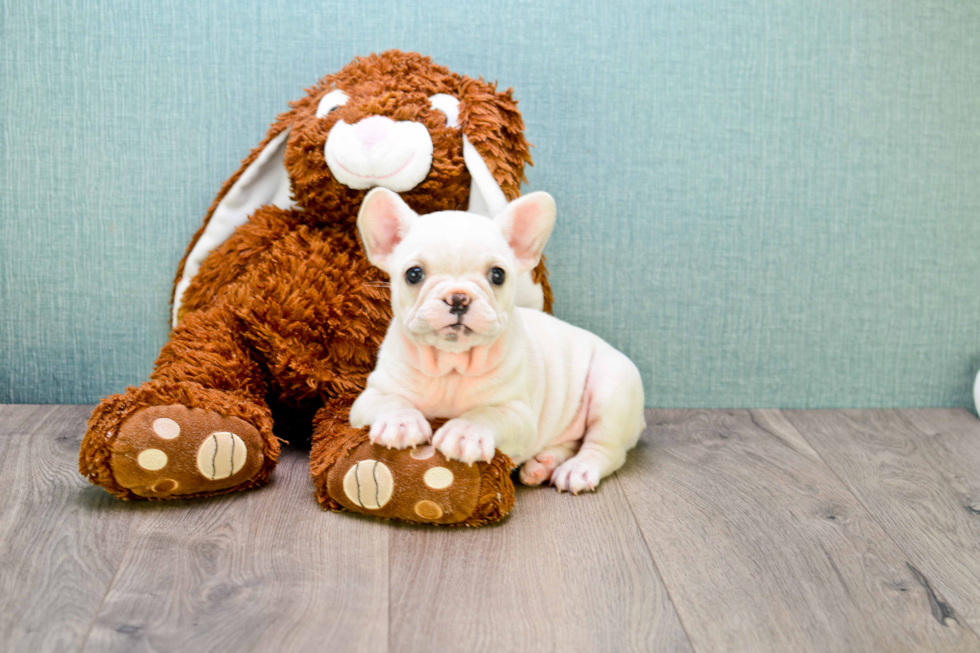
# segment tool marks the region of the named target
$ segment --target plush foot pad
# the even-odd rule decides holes
[[[494,521],[505,516],[513,504],[513,487],[509,477],[510,461],[500,453],[500,461],[470,465],[448,460],[431,445],[399,450],[364,442],[339,458],[327,472],[326,491],[332,499],[348,510],[383,518],[390,518],[419,523],[477,525]]]
[[[124,421],[111,445],[110,465],[117,483],[135,494],[147,498],[163,498],[220,491],[246,482],[259,472],[264,462],[263,443],[258,430],[242,419],[224,416],[214,411],[177,405],[147,407],[134,413]]]

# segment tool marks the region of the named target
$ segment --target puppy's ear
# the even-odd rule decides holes
[[[555,222],[556,208],[554,200],[548,193],[539,191],[524,196],[508,204],[506,209],[494,219],[502,230],[504,236],[519,262],[522,273],[532,269],[538,264]]]
[[[382,188],[375,188],[367,194],[360,207],[357,222],[357,227],[369,261],[375,266],[388,273],[387,264],[390,256],[395,248],[402,240],[418,216],[401,198],[396,192]]]

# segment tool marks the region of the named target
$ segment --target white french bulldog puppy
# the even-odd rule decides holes
[[[393,192],[378,187],[365,197],[358,218],[358,227],[369,261],[390,275],[393,318],[366,388],[351,408],[350,419],[354,427],[370,426],[370,441],[394,448],[412,447],[429,441],[448,458],[468,463],[491,460],[496,447],[521,466],[520,478],[526,485],[549,481],[560,491],[594,490],[601,479],[621,467],[644,427],[644,391],[636,365],[597,336],[534,309],[514,308],[517,279],[538,264],[555,221],[555,203],[549,194],[538,191],[514,201],[495,220],[456,210],[418,216]],[[432,437],[429,418],[450,418]]]

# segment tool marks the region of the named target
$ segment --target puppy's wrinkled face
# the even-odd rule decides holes
[[[455,211],[438,212],[419,217],[393,192],[378,188],[369,194],[362,205],[358,220],[358,226],[369,260],[390,275],[393,313],[404,333],[418,343],[456,352],[491,343],[503,333],[514,310],[517,278],[537,264],[554,222],[554,202],[547,193],[535,193],[516,200],[496,219]]]
[[[513,310],[518,265],[499,229],[490,219],[462,212],[441,212],[418,219],[395,251],[390,264],[393,311],[407,333],[421,342],[450,350],[462,350],[472,346],[490,343],[502,333]]]

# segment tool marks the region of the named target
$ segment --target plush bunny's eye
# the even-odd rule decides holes
[[[489,277],[491,282],[495,285],[499,286],[504,284],[506,277],[506,273],[502,268],[498,267],[493,267],[490,272]]]
[[[321,100],[317,108],[316,115],[317,118],[323,118],[335,109],[346,104],[349,98],[342,90],[333,90],[325,95]]]
[[[406,282],[410,285],[415,285],[421,282],[424,278],[424,272],[420,266],[413,266],[406,271],[405,276]]]
[[[434,108],[443,112],[447,117],[446,123],[447,128],[454,128],[458,127],[459,99],[447,94],[437,94],[429,97],[430,105]]]

